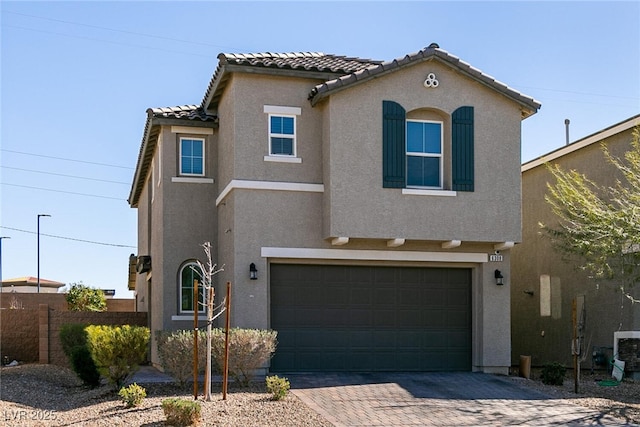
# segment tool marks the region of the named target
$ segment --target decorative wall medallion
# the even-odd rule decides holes
[[[426,79],[423,84],[427,88],[437,88],[439,84],[439,83],[434,73],[429,73]]]

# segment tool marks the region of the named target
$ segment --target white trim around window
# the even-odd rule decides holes
[[[403,195],[426,196],[436,196],[453,197],[457,196],[457,191],[445,190],[435,190],[423,189],[405,188],[401,190]]]
[[[178,171],[180,176],[188,176],[201,177],[205,176],[205,145],[206,140],[204,138],[196,137],[185,137],[179,137],[179,167]],[[193,142],[200,142],[200,148],[195,144],[191,144],[190,153],[183,153],[184,146],[183,143],[188,141]],[[184,160],[189,160],[190,164],[183,163]]]
[[[292,163],[301,163],[302,159],[298,158],[297,153],[297,116],[301,115],[301,107],[295,107],[264,105],[262,111],[268,115],[267,119],[268,131],[268,155],[264,157],[264,161]],[[273,145],[277,142],[280,145]]]

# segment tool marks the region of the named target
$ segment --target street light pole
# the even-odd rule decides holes
[[[4,236],[0,236],[0,292],[2,292],[2,290],[1,288],[3,287],[2,280],[2,239],[10,239],[10,237]]]
[[[38,214],[37,217],[37,292],[40,293],[40,218],[43,217],[49,217],[52,215],[46,214]]]

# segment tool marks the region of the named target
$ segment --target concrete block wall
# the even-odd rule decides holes
[[[60,333],[61,327],[65,324],[74,323],[98,325],[120,325],[147,326],[147,313],[141,312],[111,312],[107,311],[98,313],[94,312],[76,312],[49,310],[48,323],[48,338],[47,353],[41,353],[40,358],[40,363],[47,363],[64,366],[70,366],[66,356],[63,351],[60,339]],[[44,350],[41,344],[41,350]]]
[[[69,323],[74,323],[102,325],[124,325],[147,326],[147,313],[128,311],[123,312],[109,311],[99,313],[93,312],[73,312],[53,309],[46,304],[40,304],[37,309],[0,309],[0,360],[7,356],[9,362],[16,360],[21,363],[33,363],[54,364],[62,366],[69,366],[69,362],[64,354],[59,336],[62,325]]]
[[[0,310],[0,360],[5,361],[5,355],[9,362],[15,360],[27,363],[36,363],[39,359],[39,318],[37,309],[29,310]]]

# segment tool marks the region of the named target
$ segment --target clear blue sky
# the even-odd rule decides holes
[[[315,51],[389,61],[417,51],[436,41],[443,49],[542,103],[540,112],[522,123],[522,160],[530,160],[565,144],[565,118],[571,119],[570,140],[578,139],[640,113],[640,2],[449,2],[213,2],[22,2],[1,1],[1,13],[1,197],[0,236],[11,237],[2,241],[2,275],[4,279],[37,275],[37,214],[51,214],[40,220],[40,278],[116,290],[116,297],[133,297],[126,287],[128,255],[136,252],[136,212],[127,202],[148,108],[200,103],[216,65],[218,53]]]

